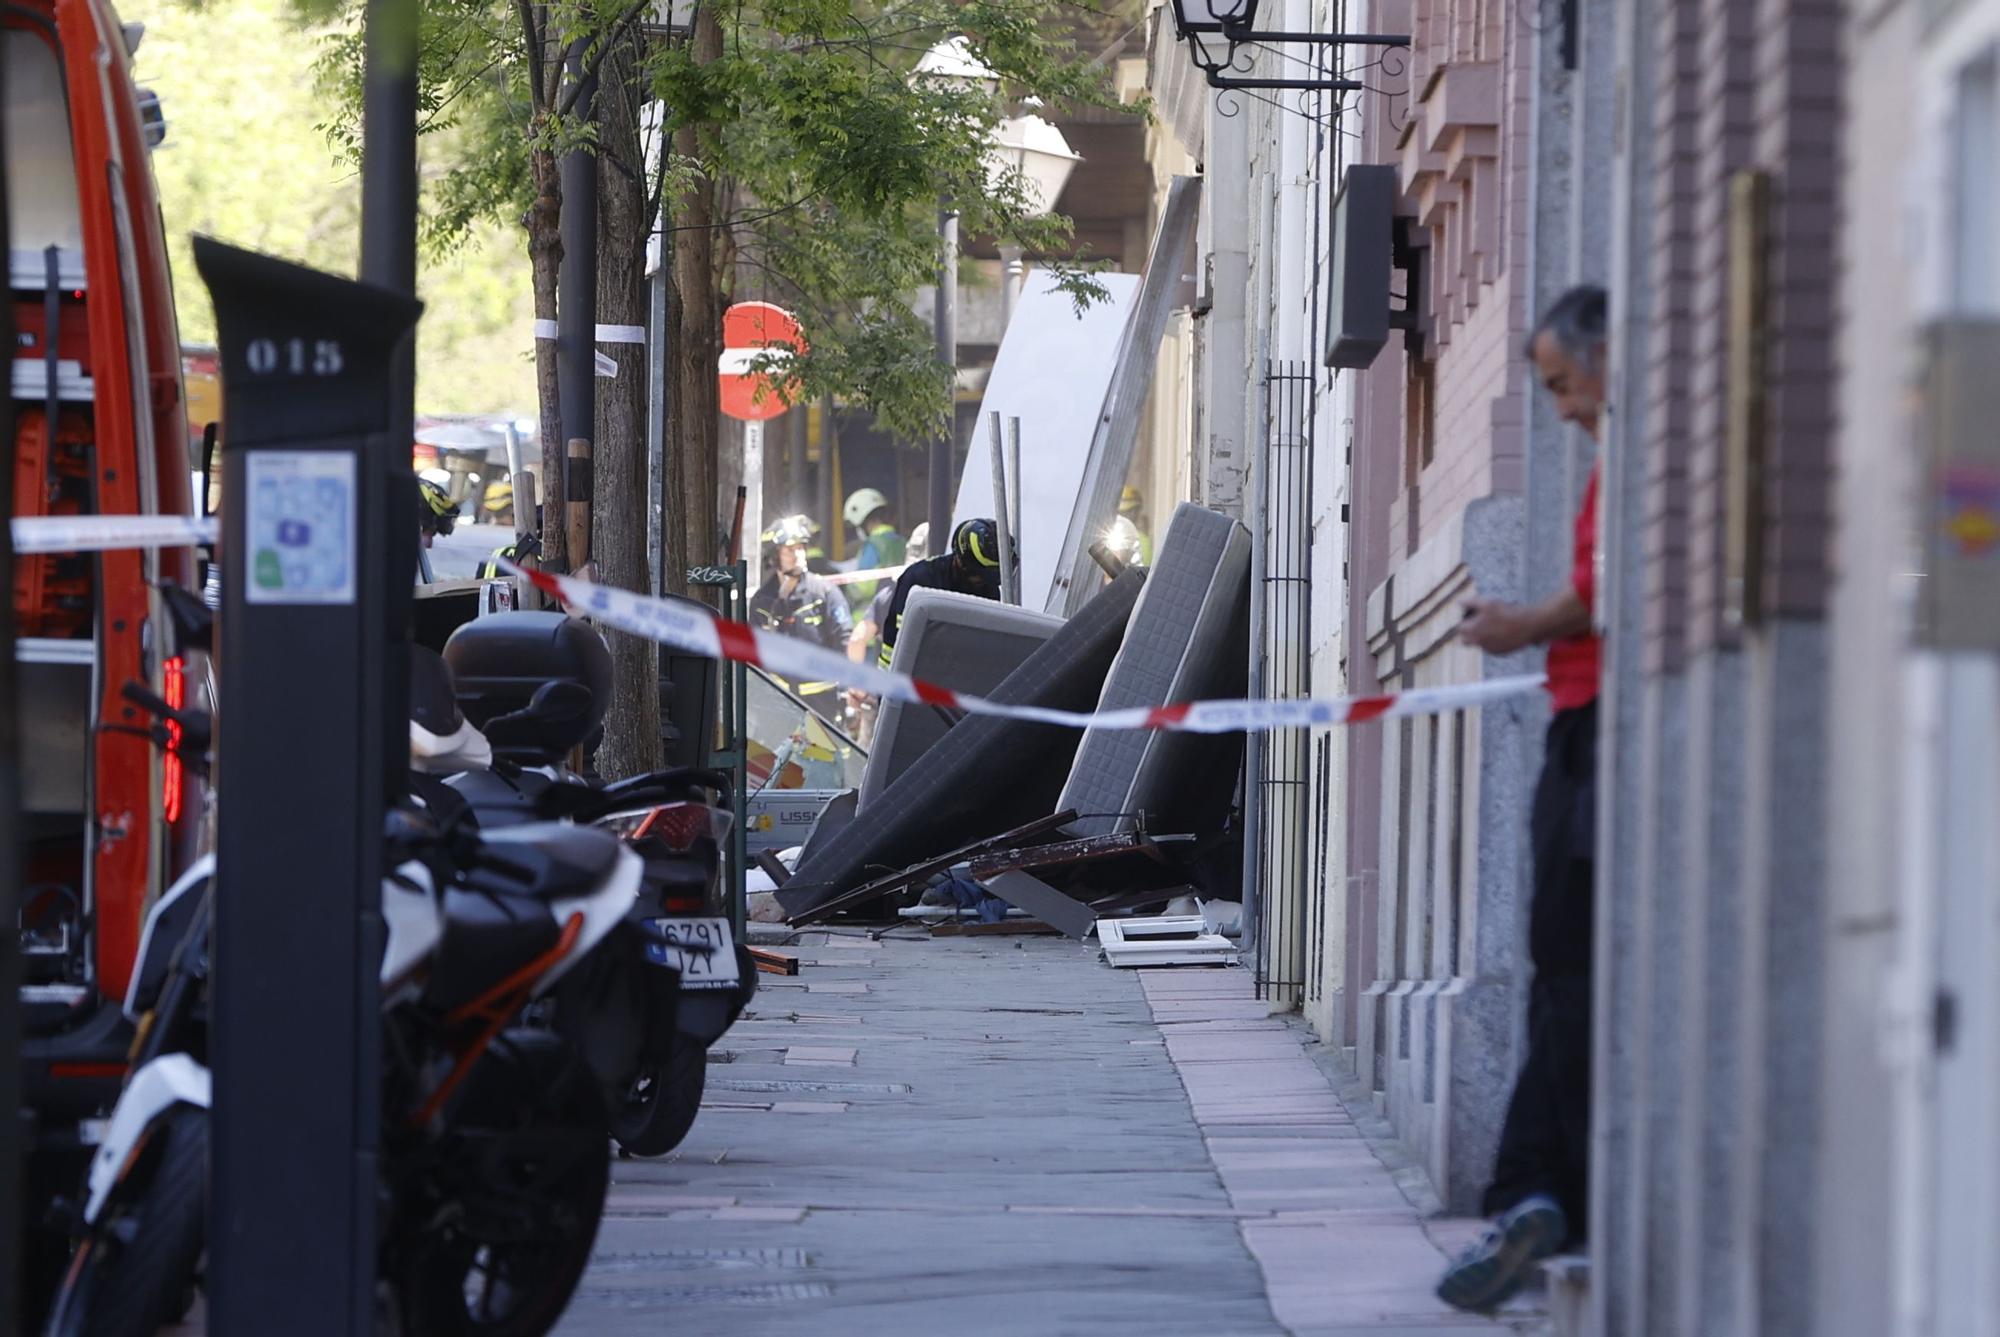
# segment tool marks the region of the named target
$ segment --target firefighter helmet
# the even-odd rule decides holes
[[[888,501],[885,495],[877,489],[871,487],[859,489],[849,495],[843,507],[843,515],[848,524],[859,530],[871,515],[888,507]]]
[[[996,523],[987,517],[963,521],[954,529],[951,540],[951,551],[969,565],[998,571],[1000,563],[999,542]]]
[[[451,535],[458,516],[458,508],[443,487],[430,479],[420,477],[418,481],[423,504],[420,510],[420,525],[424,533],[434,535]]]

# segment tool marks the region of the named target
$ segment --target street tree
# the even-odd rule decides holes
[[[789,402],[830,394],[911,439],[928,440],[950,423],[952,372],[937,361],[929,321],[911,303],[940,261],[934,220],[942,202],[959,211],[963,233],[1015,243],[1053,269],[1081,305],[1100,294],[1061,214],[1043,214],[1020,172],[996,169],[988,149],[998,120],[1031,99],[1049,108],[1116,101],[1095,46],[1135,20],[1053,0],[703,0],[688,31],[667,39],[643,36],[660,0],[582,0],[546,7],[526,0],[444,0],[426,6],[421,73],[433,188],[462,207],[426,221],[432,246],[483,217],[519,216],[528,229],[538,316],[553,320],[558,209],[555,156],[580,143],[600,154],[599,318],[606,323],[641,323],[643,249],[657,215],[670,268],[671,417],[666,446],[668,588],[683,589],[685,566],[721,557],[725,533],[718,475],[717,363],[723,307],[753,295],[787,305],[799,318],[808,351],[771,370]],[[593,546],[604,580],[634,590],[646,585],[642,384],[626,374],[600,381]],[[912,77],[921,54],[954,34],[986,65],[990,81]],[[613,712],[643,722],[657,698],[642,656],[622,654]],[[608,774],[642,768],[658,744],[635,730],[599,757]],[[560,448],[547,343],[540,376],[544,449]],[[358,47],[348,46],[330,64],[346,70],[348,133],[358,133]],[[657,105],[662,149],[641,152],[639,106]],[[594,76],[595,98],[585,103],[561,71],[563,55]],[[497,143],[512,132],[518,152]]]

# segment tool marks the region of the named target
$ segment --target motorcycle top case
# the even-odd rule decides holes
[[[611,693],[612,669],[609,653],[599,635],[586,625],[559,612],[519,611],[481,617],[454,630],[442,653],[452,673],[460,708],[473,725],[486,733],[496,750],[531,751],[555,756],[587,742],[597,735]],[[588,690],[592,704],[583,711],[564,710],[535,714],[526,711],[538,691],[549,683],[568,684]],[[492,724],[504,716],[514,716],[496,730]]]

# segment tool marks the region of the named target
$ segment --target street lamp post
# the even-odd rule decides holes
[[[951,498],[955,456],[956,418],[956,319],[957,271],[959,258],[958,213],[947,201],[941,202],[938,215],[939,264],[934,292],[933,327],[937,356],[950,375],[945,421],[931,443],[927,512],[933,536],[947,536],[951,522]],[[944,541],[934,538],[934,546]]]
[[[935,548],[945,540],[950,524],[955,463],[956,311],[960,216],[949,200],[941,200],[938,215],[939,261],[933,304],[933,329],[938,359],[951,374],[950,402],[944,427],[931,444],[927,511]],[[1033,215],[1050,213],[1078,159],[1055,125],[1034,114],[1032,99],[1027,110],[999,122],[986,156],[987,176],[996,184],[1018,174]],[[928,50],[913,70],[912,83],[934,82],[998,97],[999,75],[979,58],[963,35],[940,41]],[[1002,328],[1011,317],[1015,290],[1022,271],[1021,248],[1003,244]]]
[[[648,316],[647,372],[648,379],[647,440],[649,480],[649,549],[651,553],[651,592],[658,597],[673,587],[667,571],[667,426],[672,409],[669,298],[671,251],[666,204],[662,199],[655,212],[647,242]],[[690,35],[696,15],[696,0],[657,0],[651,12],[639,21],[640,33],[650,41],[668,45]],[[644,159],[649,180],[657,179],[668,152],[668,106],[658,101],[646,103],[641,112],[646,138]]]
[[[1011,318],[1020,287],[1025,277],[1024,249],[1015,243],[1002,243],[998,248],[1002,262],[1000,331],[1003,339],[1006,330],[1011,323]]]
[[[1030,108],[999,123],[987,161],[988,176],[998,182],[1016,174],[1021,178],[1024,194],[1034,217],[1052,213],[1079,158],[1056,126],[1037,114]],[[1022,247],[1004,242],[998,247],[1003,263],[1001,302],[1001,329],[1004,336],[1025,270]]]
[[[933,306],[933,330],[937,357],[950,377],[945,421],[930,444],[927,513],[935,548],[941,551],[951,523],[952,485],[955,462],[956,413],[956,303],[959,254],[958,213],[949,199],[940,199],[938,214],[938,259]],[[999,75],[979,58],[965,37],[957,36],[938,41],[921,57],[910,78],[915,85],[932,84],[998,95]]]

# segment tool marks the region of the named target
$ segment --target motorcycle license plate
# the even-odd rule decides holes
[[[680,972],[682,989],[724,989],[736,987],[740,979],[729,920],[719,917],[678,917],[654,919],[648,922],[666,941],[647,944],[646,955],[656,963],[672,967]]]

